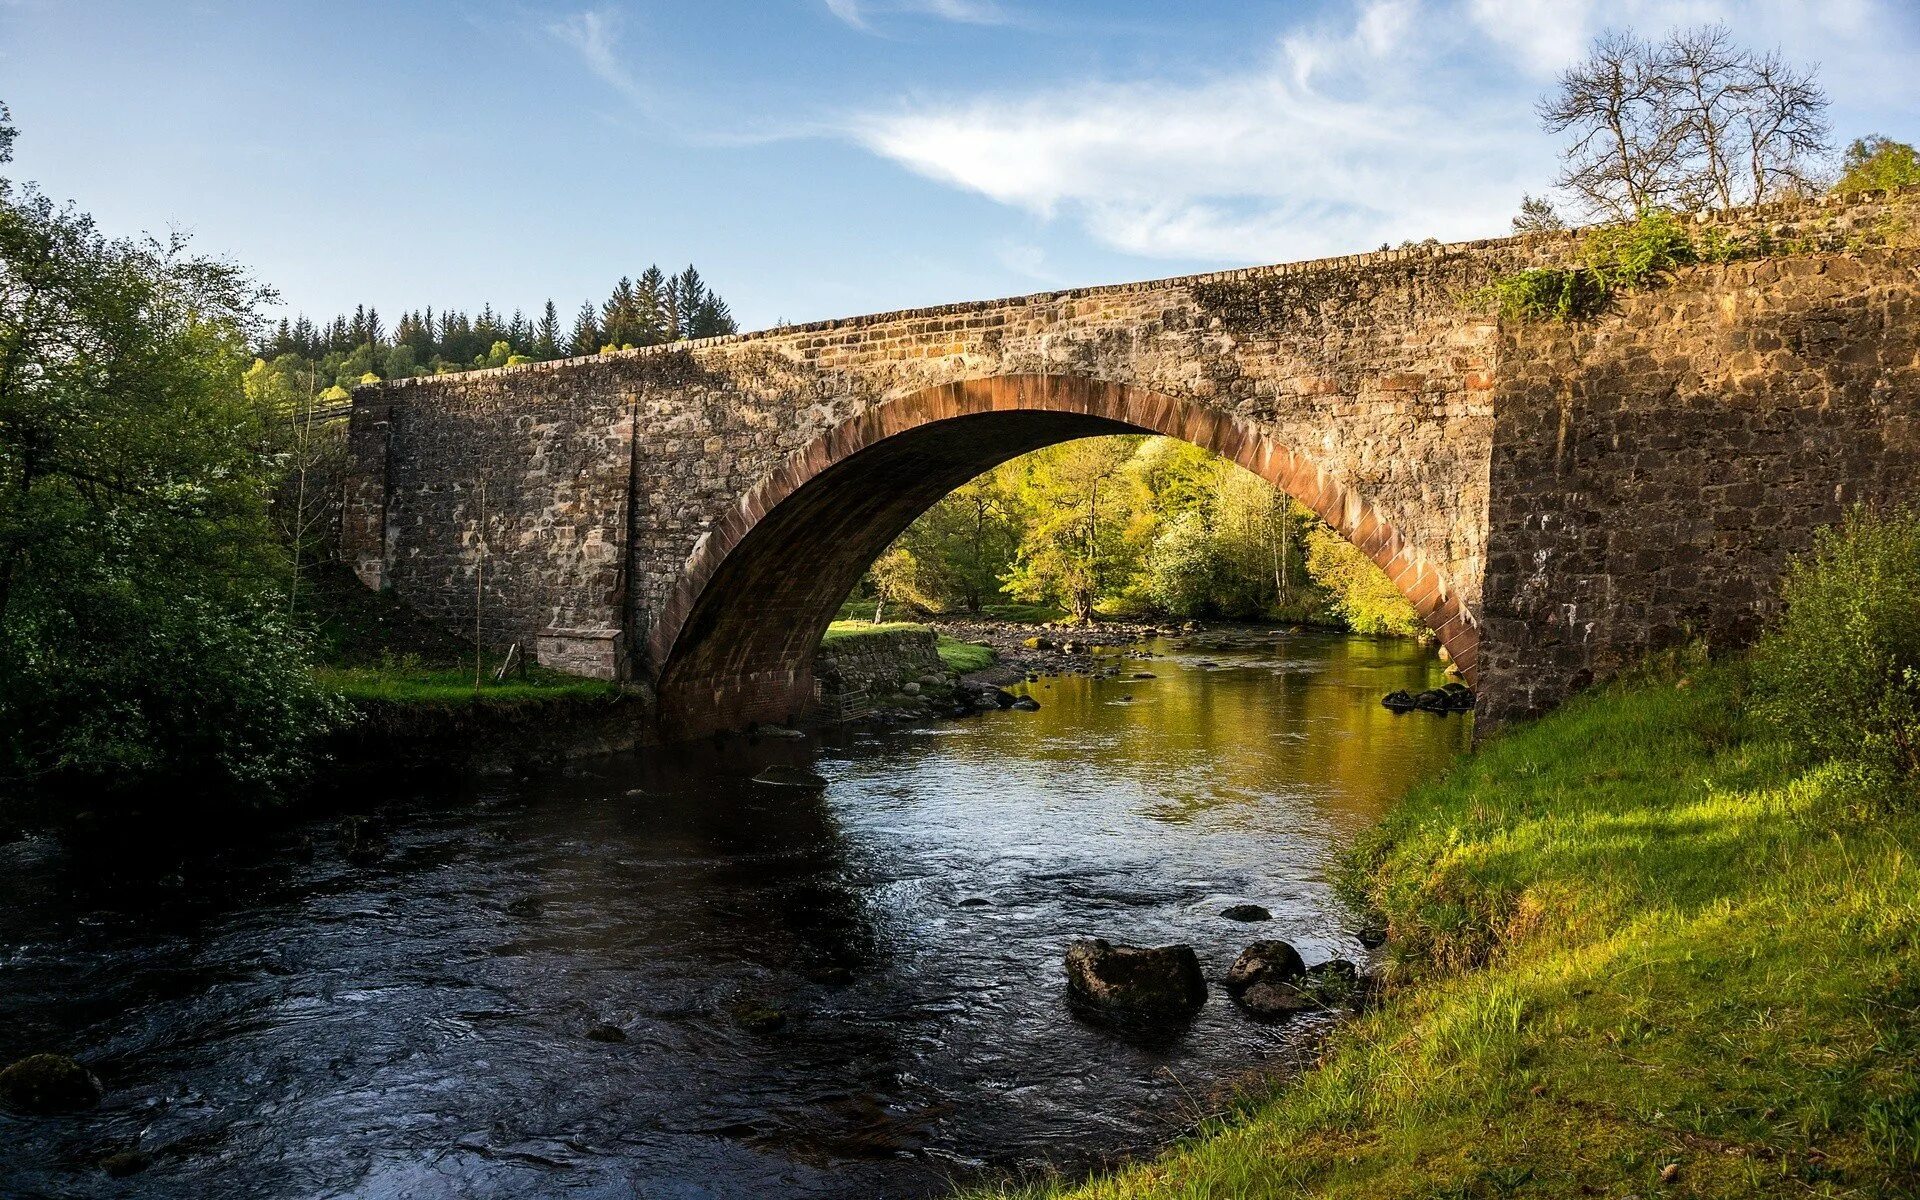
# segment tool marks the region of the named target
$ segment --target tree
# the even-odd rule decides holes
[[[1130,563],[1131,548],[1124,536],[1134,511],[1134,483],[1124,473],[1139,440],[1131,437],[1081,438],[1033,454],[1023,489],[1023,500],[1037,516],[1029,526],[1014,567],[1005,578],[1009,591],[1023,599],[1054,603],[1066,609],[1073,621],[1091,621],[1095,606]]]
[[[1523,198],[1519,212],[1511,221],[1512,232],[1519,234],[1565,231],[1568,227],[1567,223],[1560,215],[1550,199],[1526,194]]]
[[[584,356],[598,353],[602,345],[601,334],[593,304],[587,301],[582,307],[576,319],[568,344],[569,353],[574,356]]]
[[[1567,70],[1538,111],[1548,132],[1573,134],[1558,183],[1592,216],[1623,220],[1649,208],[1731,207],[1809,190],[1827,146],[1826,99],[1811,70],[1789,66],[1777,52],[1758,53],[1738,45],[1724,26],[1710,25],[1675,31],[1657,44],[1623,33],[1608,33],[1595,40],[1586,59]]]
[[[246,394],[247,329],[261,291],[230,263],[188,253],[185,240],[108,240],[89,217],[0,178],[0,792],[78,788],[100,797],[162,775],[195,780],[196,791],[269,789],[300,774],[310,735],[330,721],[334,709],[311,678],[302,639],[277,611],[285,561],[271,536],[263,502],[276,467],[259,411]]]
[[[545,304],[541,318],[535,330],[531,355],[538,360],[551,360],[561,357],[561,333],[555,304],[550,298]]]
[[[1843,156],[1841,177],[1833,189],[1837,194],[1846,195],[1883,191],[1920,184],[1920,158],[1912,144],[1892,140],[1880,135],[1871,135],[1851,142]]]
[[[1332,605],[1350,629],[1359,633],[1410,637],[1424,636],[1425,628],[1413,606],[1399,592],[1388,576],[1359,550],[1329,526],[1317,523],[1307,535],[1307,565],[1314,578],[1332,593]]]
[[[1001,595],[1001,578],[1012,568],[1020,534],[1007,478],[998,472],[987,472],[950,493],[914,522],[895,544],[910,560],[888,566],[896,597],[934,612],[959,607],[974,613]]]
[[[617,283],[610,296],[602,305],[600,327],[602,336],[608,344],[618,347],[634,345],[640,323],[638,306],[633,281],[624,275]]]

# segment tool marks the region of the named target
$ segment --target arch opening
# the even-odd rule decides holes
[[[789,459],[743,499],[702,539],[651,626],[643,667],[657,682],[662,722],[671,734],[689,736],[755,723],[786,723],[803,717],[814,701],[812,658],[833,616],[866,569],[921,513],[973,477],[1022,454],[1063,441],[1110,434],[1157,434],[1189,441],[1253,472],[1314,511],[1382,567],[1434,632],[1468,681],[1473,682],[1479,632],[1456,591],[1366,500],[1250,425],[1218,412],[1142,389],[1077,376],[1021,375],[937,386],[882,404],[837,427]]]

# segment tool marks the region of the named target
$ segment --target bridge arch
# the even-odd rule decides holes
[[[937,385],[876,405],[797,451],[726,513],[700,540],[657,612],[647,635],[644,669],[657,681],[662,719],[675,733],[696,734],[749,723],[790,721],[813,702],[812,658],[826,627],[863,572],[916,517],[962,483],[1002,462],[1053,443],[1102,434],[1157,433],[1191,442],[1240,464],[1310,508],[1381,566],[1435,634],[1469,682],[1475,679],[1480,631],[1454,585],[1361,495],[1251,424],[1219,411],[1133,386],[1074,375],[1018,374]]]

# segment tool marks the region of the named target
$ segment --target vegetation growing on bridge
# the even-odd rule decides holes
[[[1308,1197],[1654,1195],[1663,1188],[1695,1196],[1907,1195],[1920,1170],[1920,765],[1911,754],[1920,728],[1920,524],[1912,515],[1883,521],[1860,516],[1795,571],[1789,616],[1751,661],[1711,663],[1680,654],[1489,744],[1445,777],[1415,789],[1354,854],[1347,888],[1389,927],[1389,999],[1336,1036],[1318,1068],[1272,1091],[1250,1095],[1166,1157],[1068,1190],[1086,1198],[1294,1195]]]

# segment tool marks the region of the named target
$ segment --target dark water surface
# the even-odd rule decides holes
[[[582,1197],[890,1196],[937,1194],[983,1170],[1080,1169],[1172,1134],[1236,1076],[1288,1063],[1317,1025],[1259,1026],[1239,1017],[1218,989],[1187,1034],[1163,1046],[1132,1045],[1075,1021],[1063,1004],[1061,954],[1073,937],[1193,944],[1215,977],[1252,938],[1287,937],[1309,960],[1361,954],[1326,880],[1332,856],[1397,793],[1467,745],[1466,720],[1385,711],[1382,693],[1439,682],[1429,654],[1403,644],[1254,631],[1151,646],[1163,656],[1126,664],[1154,679],[1052,679],[1031,686],[1044,709],[815,742],[775,742],[675,760],[606,760],[564,779],[368,794],[366,809],[386,811],[390,849],[375,862],[348,861],[331,818],[265,838],[111,863],[39,839],[0,848],[0,1064],[36,1050],[75,1053],[104,1079],[108,1096],[97,1113],[35,1120],[0,1114],[0,1196],[334,1197]],[[825,792],[754,784],[748,777],[770,761],[808,763],[831,782]],[[95,1163],[135,1144],[154,1157],[144,1173],[113,1181]],[[1273,922],[1246,926],[1217,916],[1236,901],[1268,906]],[[589,1038],[609,1024],[625,1041]]]

